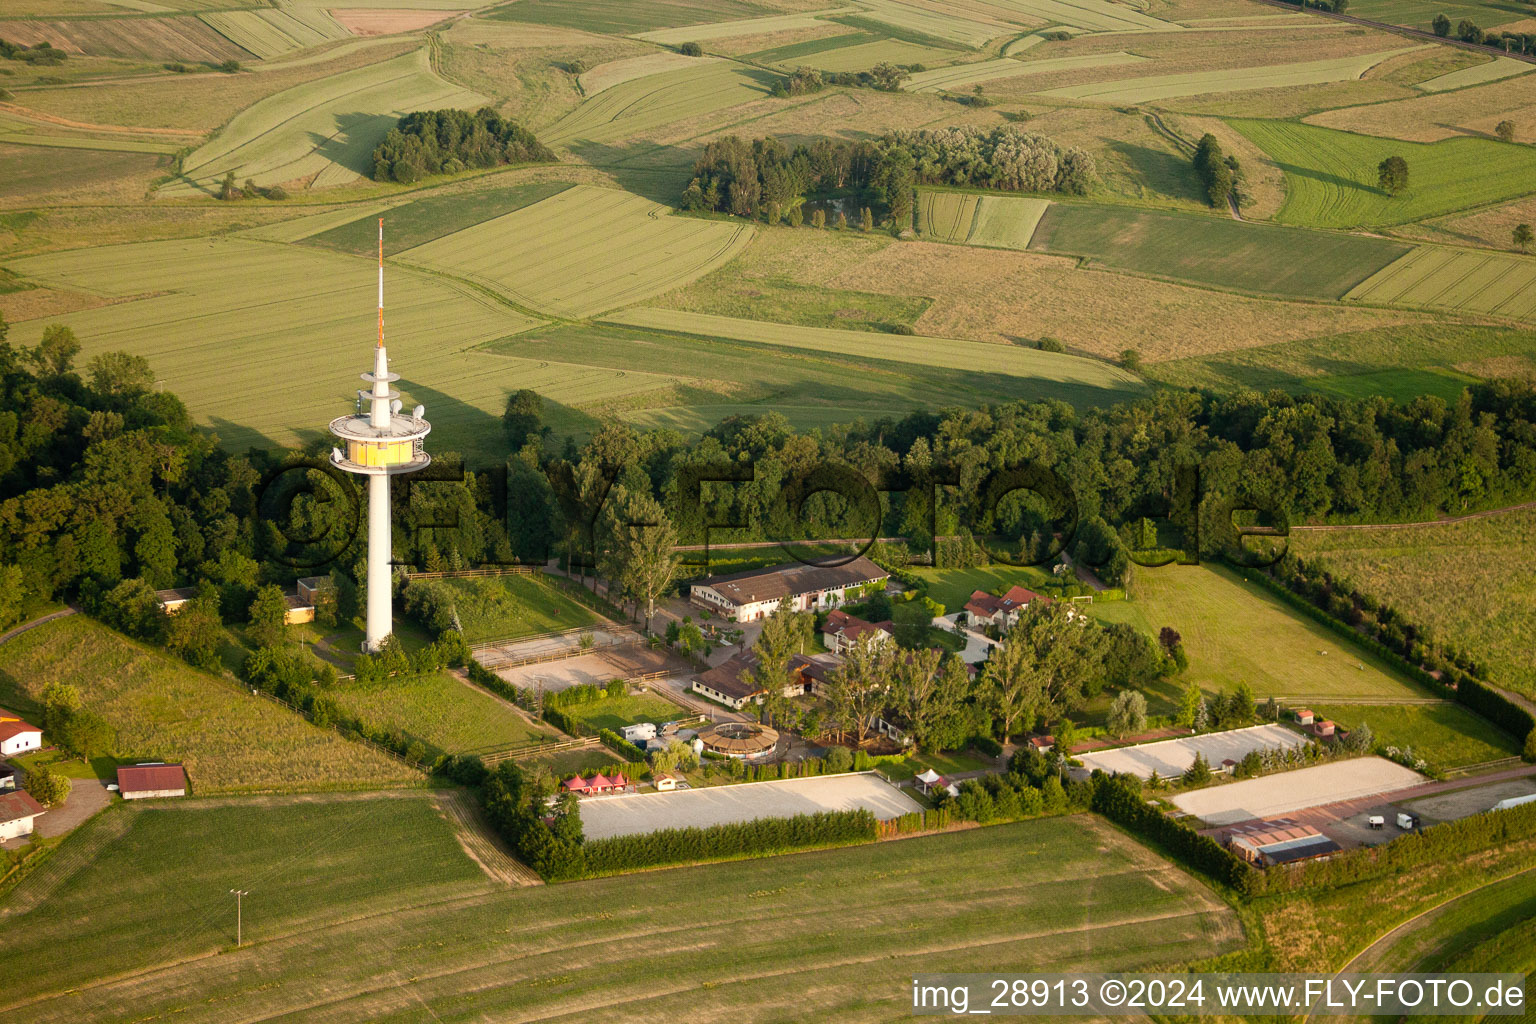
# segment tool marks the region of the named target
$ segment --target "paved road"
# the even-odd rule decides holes
[[[0,635],[0,643],[3,643],[18,635],[50,621],[77,614],[77,609],[70,607],[40,617],[29,622],[20,625]]]

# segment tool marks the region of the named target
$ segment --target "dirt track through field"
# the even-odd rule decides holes
[[[517,860],[492,833],[481,809],[462,791],[434,793],[434,803],[453,825],[456,837],[464,851],[490,878],[510,886],[538,885],[543,883],[537,874]]]

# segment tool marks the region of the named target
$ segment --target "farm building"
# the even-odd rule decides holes
[[[312,597],[306,597],[302,590],[283,593],[286,606],[284,618],[285,625],[312,622],[316,613]],[[197,596],[197,590],[193,588],[173,588],[156,591],[155,595],[163,612],[169,615],[179,612],[186,604]],[[328,579],[328,577],[317,577],[312,579]]]
[[[1327,856],[1340,850],[1339,844],[1324,836],[1315,828],[1287,818],[1255,822],[1234,828],[1223,834],[1223,841],[1233,852],[1251,863],[1264,867]]]
[[[818,654],[814,655],[793,655],[789,661],[790,669],[798,673],[798,692],[811,694],[817,696],[825,696],[833,675],[842,663],[842,658],[832,654]]]
[[[769,615],[786,597],[795,611],[831,609],[845,603],[851,594],[873,584],[884,584],[890,575],[867,558],[860,556],[844,564],[832,566],[811,565],[797,562],[708,578],[690,586],[690,601],[697,606],[739,622],[759,620]]]
[[[1051,599],[1016,584],[1000,597],[981,590],[974,591],[963,609],[969,617],[970,624],[974,627],[992,626],[1005,633],[1015,625],[1023,611],[1033,602],[1049,603]]]
[[[296,594],[300,600],[309,605],[314,605],[317,597],[321,592],[334,589],[334,581],[328,576],[313,576],[301,578],[296,581]]]
[[[1042,754],[1050,752],[1055,746],[1054,735],[1031,736],[1028,742],[1033,749]]]
[[[756,664],[756,659],[748,651],[733,656],[725,662],[695,677],[690,689],[738,711],[752,701],[760,701],[765,691],[748,677]]]
[[[289,625],[313,622],[315,617],[315,607],[312,601],[307,600],[296,592],[285,592],[283,596],[287,606],[284,615],[284,623]]]
[[[187,794],[187,782],[183,766],[179,764],[147,763],[138,765],[118,767],[117,772],[117,783],[119,791],[124,799],[137,799],[179,797]]]
[[[822,631],[825,646],[835,654],[843,655],[867,637],[873,637],[875,642],[883,644],[894,641],[893,624],[889,621],[871,623],[840,610],[834,610],[829,613]]]
[[[655,723],[643,722],[621,727],[620,731],[622,738],[631,743],[636,743],[656,739],[658,730]]]
[[[1311,726],[1316,720],[1315,714],[1311,709],[1303,708],[1299,708],[1294,711],[1295,720],[1299,724],[1305,726]]]
[[[0,794],[0,842],[32,834],[36,817],[47,812],[28,792],[18,790]]]
[[[11,756],[39,749],[41,745],[41,730],[17,717],[0,712],[0,756]]]

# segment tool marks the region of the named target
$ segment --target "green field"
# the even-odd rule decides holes
[[[1133,622],[1154,636],[1166,625],[1180,632],[1191,665],[1180,681],[1193,681],[1208,691],[1219,691],[1246,681],[1258,699],[1326,702],[1326,698],[1420,698],[1433,695],[1395,673],[1388,665],[1314,621],[1297,614],[1264,591],[1225,567],[1171,565],[1153,569],[1137,569],[1129,589],[1130,601],[1090,604],[1088,612],[1104,620]]]
[[[1267,153],[1286,174],[1287,198],[1275,219],[1283,223],[1342,228],[1402,224],[1527,194],[1536,188],[1536,149],[1482,138],[1456,137],[1433,143],[1416,143],[1356,134],[1292,122],[1234,119],[1229,123]],[[1381,161],[1393,155],[1405,158],[1409,167],[1409,189],[1392,197],[1377,186],[1377,167]]]
[[[1275,388],[1348,397],[1383,395],[1405,403],[1421,394],[1435,394],[1452,402],[1469,383],[1487,376],[1536,371],[1536,338],[1530,331],[1444,323],[1429,323],[1351,333],[1229,351],[1210,356],[1197,356],[1157,364],[1147,369],[1149,378],[1176,386],[1227,390],[1250,388],[1261,391]]]
[[[217,678],[125,638],[80,614],[39,626],[0,645],[0,704],[33,715],[43,691],[54,680],[78,686],[86,706],[105,717],[117,732],[116,753],[125,761],[157,760],[182,762],[195,793],[294,791],[419,783],[420,775],[369,748],[312,725],[284,707],[249,695],[236,683]]]
[[[1520,743],[1482,718],[1454,703],[1408,706],[1374,705],[1333,705],[1313,703],[1308,706],[1320,716],[1335,721],[1341,728],[1353,730],[1363,724],[1368,725],[1377,741],[1402,748],[1409,747],[1431,764],[1442,769],[1471,766],[1520,754]]]
[[[1034,589],[1056,580],[1050,572],[1038,567],[1018,567],[1002,565],[991,565],[977,568],[963,569],[934,569],[919,566],[909,570],[925,583],[927,596],[944,606],[947,614],[959,611],[977,589],[999,595],[1015,584]]]
[[[554,587],[524,575],[506,575],[493,577],[451,578],[435,581],[433,585],[451,588],[466,640],[470,642],[519,638],[595,624],[603,620],[596,613],[567,597]]]
[[[1408,245],[1379,238],[1236,221],[1223,214],[1208,216],[1116,206],[1055,203],[1046,211],[1034,233],[1030,248],[1047,252],[1088,257],[1108,267],[1245,292],[1293,297],[1337,299],[1409,250]]]
[[[386,912],[398,902],[458,896],[487,889],[485,875],[462,852],[452,830],[424,793],[309,799],[190,800],[149,806],[118,804],[68,838],[53,856],[0,902],[0,952],[32,962],[33,993],[85,983],[104,975],[107,962],[121,970],[231,949],[235,941],[234,902],[228,891],[239,886],[251,893],[244,905],[244,938],[247,943],[302,931],[338,916]],[[0,1001],[8,1002],[24,993],[9,983]]]
[[[1417,83],[1417,88],[1427,92],[1436,92],[1462,88],[1499,81],[1536,70],[1531,63],[1508,57],[1497,57],[1486,62],[1457,70]]]
[[[777,346],[1002,376],[1034,379],[1044,392],[1069,400],[1102,400],[1105,392],[1120,392],[1124,398],[1141,391],[1141,383],[1125,371],[1098,361],[1017,346],[920,336],[876,335],[866,332],[784,325],[694,313],[641,307],[608,316],[605,322]]]
[[[376,684],[360,684],[352,680],[339,683],[329,694],[346,712],[367,723],[402,732],[408,742],[419,741],[427,748],[428,761],[440,754],[484,754],[557,737],[553,731],[535,726],[501,700],[477,690],[446,671],[430,675],[395,678]]]
[[[1463,313],[1486,314],[1517,319],[1536,319],[1536,259],[1492,252],[1420,246],[1353,288],[1346,298],[1366,303],[1435,308]]]
[[[1209,94],[1312,85],[1358,79],[1370,68],[1390,58],[1421,47],[1409,47],[1376,53],[1278,65],[1232,68],[1149,76],[1058,88],[1040,94],[1048,97],[1088,101],[1114,105],[1138,104]]]
[[[269,10],[237,10],[203,14],[200,19],[225,37],[262,60],[333,41],[352,38],[351,34],[322,8],[294,6]]]
[[[991,0],[991,6],[1023,15],[1032,23],[1042,21],[1049,25],[1060,25],[1096,31],[1129,31],[1135,29],[1157,29],[1174,30],[1170,23],[1151,17],[1132,7],[1103,0]]]
[[[395,258],[402,263],[468,280],[523,305],[555,316],[582,318],[636,302],[692,281],[730,260],[753,237],[750,225],[670,215],[671,209],[628,192],[577,185],[532,205],[405,250]],[[602,96],[624,89],[619,85]]]
[[[604,90],[586,101],[548,129],[539,132],[540,139],[551,145],[563,145],[580,153],[585,146],[615,142],[649,132],[667,125],[766,97],[778,75],[760,69],[724,62],[711,62],[696,68],[663,73],[631,80]]]
[[[486,16],[493,19],[576,28],[590,32],[621,34],[643,33],[655,29],[721,21],[730,18],[769,17],[779,12],[741,0],[649,0],[641,4],[632,0],[519,0],[514,4],[498,7]]]
[[[902,88],[911,92],[969,91],[976,84],[1000,79],[1084,69],[1091,69],[1137,63],[1146,59],[1126,52],[1104,53],[1026,61],[1003,58],[928,70],[914,74],[903,83]]]
[[[1465,18],[1486,29],[1531,17],[1529,7],[1513,0],[1498,2],[1467,2],[1459,0],[1356,0],[1348,8],[1351,16],[1392,24],[1429,30],[1436,15],[1444,13],[1454,25]]]
[[[855,31],[850,33],[812,39],[791,43],[756,51],[743,55],[745,59],[767,64],[784,64],[790,66],[823,66],[812,62],[821,55],[881,41],[882,37],[870,32]]]
[[[240,182],[253,177],[260,186],[301,181],[302,187],[315,188],[345,183],[372,172],[372,151],[401,115],[412,110],[481,106],[488,98],[441,79],[432,68],[426,48],[385,61],[296,86],[260,100],[242,110],[210,140],[186,158],[178,181],[162,190],[169,196],[211,191],[230,169]]]
[[[1084,814],[781,858],[659,871],[573,884],[487,891],[442,824],[422,813],[338,830],[329,805],[312,814],[290,814],[269,828],[252,812],[224,827],[188,816],[173,827],[146,816],[132,847],[108,845],[51,900],[4,928],[0,946],[14,962],[34,965],[8,981],[0,1008],[25,998],[28,1023],[143,1020],[172,1015],[186,1024],[227,1020],[232,1005],[248,1016],[334,1021],[558,1017],[613,1020],[685,1017],[710,1024],[750,1019],[823,1020],[900,1016],[910,1000],[911,972],[973,970],[980,949],[991,971],[1143,970],[1201,960],[1244,944],[1236,916],[1209,891],[1109,826]],[[201,956],[232,945],[233,910],[227,888],[247,887],[245,949]],[[100,843],[105,819],[69,843]],[[1063,850],[1092,850],[1092,857],[1061,856]],[[87,987],[83,982],[110,973],[119,977]],[[79,927],[88,901],[90,928]]]
[[[624,726],[645,722],[660,724],[685,717],[688,713],[683,708],[659,695],[648,692],[643,694],[604,699],[592,702],[566,706],[565,712],[594,729],[608,729],[616,732]]]
[[[1529,972],[1536,964],[1536,870],[1528,870],[1484,885],[1433,909],[1388,941],[1369,950],[1361,966],[1364,970],[1418,972]],[[1444,1021],[1478,1018],[1436,1017]],[[1529,1014],[1513,1019],[1528,1020]]]
[[[1536,512],[1525,510],[1459,523],[1411,528],[1297,532],[1290,537],[1291,549],[1302,558],[1319,560],[1360,589],[1397,608],[1408,619],[1487,664],[1492,681],[1536,697],[1536,664],[1530,653],[1536,646]]]
[[[882,62],[904,65],[920,64],[928,66],[960,57],[960,51],[892,38],[881,38],[862,32],[826,40],[813,40],[751,55],[752,59],[776,65],[786,70],[806,66],[830,72],[853,72],[867,70]],[[831,41],[840,42],[836,47],[820,45]],[[773,55],[764,58],[763,53]]]
[[[920,231],[927,239],[1000,248],[1027,249],[1039,223],[1052,204],[1047,200],[1018,197],[984,196],[967,193],[940,192],[925,190],[920,192],[917,208]]]
[[[936,10],[896,0],[860,0],[858,15],[840,15],[835,19],[863,27],[866,22],[886,26],[899,38],[904,36],[920,41],[926,38],[940,39],[977,49],[991,39],[1010,32],[1009,27],[966,18],[955,13],[955,9]]]
[[[431,195],[360,217],[307,236],[303,241],[353,255],[366,255],[376,251],[378,220],[381,215],[385,221],[385,255],[391,256],[408,249],[526,207],[558,194],[571,186],[562,182],[542,182],[489,188],[475,191]]]

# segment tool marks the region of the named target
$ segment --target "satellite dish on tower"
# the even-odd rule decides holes
[[[398,414],[402,406],[402,402],[399,398],[391,400],[390,404],[391,414]]]
[[[414,407],[412,414],[414,418],[419,420],[423,418],[425,410],[423,404],[419,404]]]

